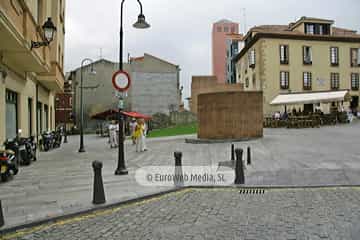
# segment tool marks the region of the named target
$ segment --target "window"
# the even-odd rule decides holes
[[[6,138],[8,139],[12,139],[16,137],[17,135],[18,129],[17,120],[18,115],[17,114],[17,100],[18,96],[17,93],[9,90],[6,90]]]
[[[312,51],[311,47],[307,46],[304,46],[303,49],[303,63],[306,65],[311,65],[312,63]]]
[[[323,25],[319,25],[318,28],[318,33],[321,35],[325,34],[324,33],[324,26]]]
[[[312,86],[312,73],[308,72],[304,72],[303,75],[303,89],[306,90],[311,90]]]
[[[305,33],[308,34],[312,34],[312,36],[315,32],[315,28],[314,24],[305,24]]]
[[[32,122],[32,99],[30,98],[28,98],[28,124],[29,136],[32,136],[33,132],[32,127],[33,120]]]
[[[338,66],[339,64],[339,52],[338,47],[331,47],[330,50],[330,61],[332,66]]]
[[[53,129],[53,124],[52,126],[53,121],[52,120],[53,114],[52,105],[50,108],[50,129]]]
[[[37,104],[37,126],[38,134],[42,134],[43,132],[43,126],[42,121],[43,123],[42,118],[43,120],[42,115],[42,104],[43,103],[39,102]]]
[[[252,78],[252,82],[253,88],[256,88],[256,74],[253,74]]]
[[[249,53],[249,66],[250,68],[254,68],[255,67],[256,61],[255,49],[252,49]]]
[[[229,28],[228,27],[224,27],[224,32],[227,32],[225,33],[229,32]]]
[[[222,32],[222,28],[220,26],[218,27],[217,28],[217,32]]]
[[[44,127],[46,131],[49,131],[49,123],[48,125],[49,121],[49,112],[48,105],[44,105],[44,123],[45,123]]]
[[[280,88],[283,89],[289,89],[289,72],[285,72],[283,71],[281,72],[280,73]]]
[[[352,73],[351,76],[351,89],[353,90],[357,90],[355,91],[359,90],[359,73]]]
[[[72,97],[69,97],[69,107],[71,108],[73,104]]]
[[[289,46],[285,45],[280,45],[280,64],[289,64]]]
[[[245,87],[248,88],[249,86],[249,78],[246,78],[245,81]]]
[[[350,56],[351,54],[351,67],[356,67],[360,66],[360,48],[356,49],[358,48],[352,48],[351,51]]]
[[[330,82],[331,80],[330,86],[331,84],[331,89],[334,90],[338,90],[340,86],[340,84],[339,73],[331,73]]]
[[[235,27],[231,27],[231,33],[235,33]]]

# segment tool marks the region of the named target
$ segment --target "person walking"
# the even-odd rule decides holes
[[[146,123],[144,119],[141,119],[143,132],[141,136],[141,146],[142,151],[147,151],[146,141],[147,131],[147,127]]]
[[[137,123],[135,119],[136,118],[132,118],[132,119],[129,125],[130,125],[130,133],[132,140],[134,146],[136,144],[135,129],[137,125]]]
[[[144,119],[139,119],[135,128],[135,134],[134,134],[136,138],[136,152],[140,152],[147,151],[146,142],[146,127]]]
[[[109,125],[109,133],[110,143],[110,147],[113,148],[117,147],[116,131],[116,127],[114,119]]]
[[[142,150],[141,145],[141,136],[143,133],[141,122],[142,121],[138,120],[136,126],[135,125],[134,136],[136,144],[136,152],[140,152]]]

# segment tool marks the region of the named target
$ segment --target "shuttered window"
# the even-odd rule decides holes
[[[252,49],[249,53],[249,66],[250,68],[254,68],[255,67],[256,61],[255,49]]]
[[[280,64],[289,64],[289,46],[287,45],[280,45]]]
[[[330,79],[331,83],[330,83],[332,91],[333,90],[338,90],[340,86],[340,80],[339,73],[331,73]]]
[[[331,47],[330,50],[330,61],[332,66],[338,66],[339,64],[339,51],[338,47]]]
[[[306,65],[311,65],[312,63],[312,48],[308,46],[304,46],[303,49],[303,63]]]
[[[283,71],[281,72],[280,73],[280,88],[283,89],[289,89],[289,72],[285,72]]]
[[[352,73],[351,76],[351,89],[356,91],[359,90],[359,73]]]
[[[310,72],[304,72],[303,75],[303,89],[306,90],[311,90],[312,88],[312,73]]]

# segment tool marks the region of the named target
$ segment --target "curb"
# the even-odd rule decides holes
[[[140,197],[111,204],[91,208],[77,212],[72,213],[44,219],[28,223],[22,224],[18,226],[11,227],[3,229],[0,228],[0,237],[3,235],[13,232],[15,232],[24,229],[31,228],[37,226],[56,222],[62,220],[68,219],[81,215],[85,215],[93,212],[115,208],[124,205],[142,201],[158,197],[164,195],[180,191],[185,189],[188,187],[179,187],[173,189],[160,192]]]

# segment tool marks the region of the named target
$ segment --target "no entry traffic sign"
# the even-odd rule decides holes
[[[117,91],[124,92],[128,90],[131,84],[131,80],[129,74],[126,72],[121,70],[119,71],[118,71],[113,74],[112,81],[114,87]]]

